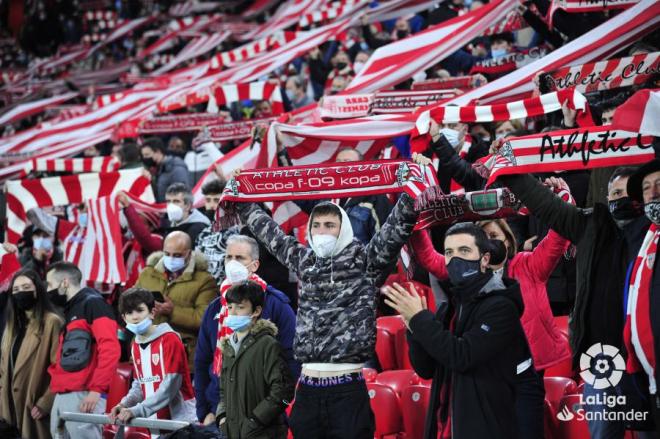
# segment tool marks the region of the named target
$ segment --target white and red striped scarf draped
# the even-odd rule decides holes
[[[185,32],[190,32],[201,31],[211,24],[222,20],[222,16],[215,14],[213,15],[202,15],[172,20],[168,26],[169,31],[155,42],[137,54],[137,59],[143,59],[148,56],[158,53],[171,47],[177,39]]]
[[[641,0],[610,0],[606,1],[590,0],[552,0],[552,5],[548,12],[548,19],[551,24],[552,22],[552,16],[556,9],[562,9],[570,13],[602,12],[607,10],[622,9],[628,8],[637,4]]]
[[[656,386],[654,373],[656,364],[653,329],[651,323],[650,308],[650,297],[654,266],[657,255],[658,241],[660,237],[660,228],[655,224],[651,224],[636,258],[630,278],[630,286],[628,294],[627,315],[624,330],[624,343],[628,352],[627,365],[627,371],[631,373],[637,372],[643,369],[649,377],[651,391],[655,393]]]
[[[166,64],[154,71],[151,75],[154,76],[164,73],[174,68],[184,62],[203,55],[215,49],[227,39],[232,34],[226,30],[225,32],[217,33],[206,35],[202,35],[193,39],[182,49]]]
[[[411,134],[411,143],[413,151],[420,152],[426,150],[428,138],[421,137],[429,132],[431,119],[439,124],[485,122],[502,121],[544,115],[561,109],[562,104],[566,102],[570,108],[578,111],[576,122],[581,126],[592,126],[593,124],[588,103],[585,97],[580,93],[572,89],[545,94],[537,97],[501,104],[474,106],[448,106],[440,104],[422,109],[418,112],[415,128]]]
[[[31,172],[56,172],[79,173],[109,172],[118,171],[121,164],[115,157],[108,156],[106,157],[78,158],[74,159],[33,159],[27,162],[20,176],[24,177]]]
[[[490,157],[486,163],[486,167],[491,170],[487,185],[492,184],[500,175],[550,172],[561,170],[576,170],[625,165],[629,166],[648,162],[654,158],[653,137],[615,129],[611,126],[600,127],[600,126],[550,132],[508,139],[494,156]]]
[[[648,80],[652,75],[660,70],[660,52],[638,54],[631,56],[561,68],[549,73],[553,80],[553,85],[559,90],[573,87],[580,92],[587,93],[641,84]]]
[[[476,63],[471,69],[469,73],[472,75],[477,74],[481,74],[495,76],[509,73],[541,58],[546,55],[547,51],[544,47],[533,47],[533,48],[521,50],[498,58],[481,61]]]
[[[209,62],[209,70],[218,70],[223,67],[232,67],[242,62],[249,60],[270,50],[274,50],[295,39],[297,33],[289,31],[281,31],[272,35],[243,45],[234,49],[214,55]]]
[[[368,4],[368,1],[362,0],[343,0],[333,2],[313,12],[302,15],[298,23],[299,27],[306,27],[314,23],[323,22],[341,17],[355,12]]]
[[[18,105],[0,116],[0,126],[5,126],[39,113],[46,111],[51,106],[61,104],[78,96],[78,92],[71,92],[60,95],[34,101]]]
[[[527,26],[526,22],[518,10],[512,10],[498,23],[491,26],[483,32],[483,36],[490,36],[498,34],[503,33],[513,32],[521,29]]]
[[[227,301],[225,297],[226,293],[232,285],[226,278],[220,286],[220,309],[218,313],[214,318],[218,323],[216,348],[214,352],[213,365],[213,370],[216,375],[220,376],[222,361],[222,353],[221,344],[224,338],[232,334],[234,332],[230,329],[222,324],[228,315]],[[256,283],[261,286],[265,293],[268,284],[256,274],[251,274],[248,278],[248,280]]]

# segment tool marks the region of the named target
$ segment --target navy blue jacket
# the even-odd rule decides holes
[[[208,413],[215,413],[219,398],[219,386],[218,377],[212,371],[214,353],[216,348],[218,324],[216,317],[220,309],[220,299],[216,298],[209,305],[203,317],[199,332],[194,359],[194,382],[197,416],[201,422]],[[293,344],[296,322],[296,317],[290,305],[290,299],[283,293],[268,284],[265,297],[265,305],[260,318],[270,320],[278,327],[277,339],[282,347],[284,355],[293,375],[297,379],[300,374],[301,365],[293,359]]]

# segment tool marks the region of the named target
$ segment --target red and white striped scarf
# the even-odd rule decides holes
[[[647,373],[652,390],[656,387],[654,372],[656,365],[653,330],[651,324],[650,309],[650,299],[653,271],[657,254],[658,241],[660,237],[660,229],[656,224],[652,224],[645,237],[634,264],[630,279],[627,308],[627,316],[624,328],[624,343],[628,352],[627,365],[627,371],[631,373],[638,372],[641,368]]]
[[[660,119],[658,116],[660,113],[660,89],[645,89],[637,92],[615,111],[612,126],[617,128],[641,133],[645,135],[650,135],[660,137]]]
[[[487,185],[491,184],[501,175],[550,172],[561,170],[576,170],[625,165],[629,166],[648,162],[654,158],[653,137],[614,129],[611,125],[603,127],[590,127],[571,130],[556,131],[508,139],[495,155],[486,161],[486,167],[491,170]]]
[[[534,47],[534,48],[523,50],[494,59],[490,59],[478,62],[470,69],[470,75],[479,74],[483,74],[493,76],[497,76],[511,72],[535,61],[546,55],[547,51],[544,47]]]
[[[227,290],[233,285],[225,278],[220,287],[220,301],[221,307],[214,319],[218,321],[218,326],[216,348],[214,352],[213,365],[213,370],[216,375],[220,375],[222,360],[222,353],[221,344],[224,338],[232,334],[234,332],[230,329],[222,324],[228,315],[227,301],[225,297]],[[251,274],[248,278],[248,280],[259,284],[265,293],[268,284],[256,274]]]
[[[119,171],[121,164],[116,158],[110,156],[106,157],[81,158],[73,159],[33,159],[27,162],[22,172],[21,176],[23,177],[33,171],[38,172],[56,172],[79,173],[108,172]]]
[[[648,80],[652,75],[660,71],[660,52],[638,54],[628,57],[620,58],[561,68],[549,73],[553,80],[553,85],[559,90],[575,87],[579,92],[588,93],[603,90],[607,90],[641,84]]]

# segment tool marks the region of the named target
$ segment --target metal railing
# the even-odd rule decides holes
[[[147,428],[151,430],[168,431],[175,431],[190,425],[188,422],[180,421],[152,419],[148,418],[133,418],[127,423],[113,422],[108,415],[67,412],[60,413],[60,427],[63,427],[64,421],[106,425],[104,424],[114,425]],[[123,437],[122,432],[116,437]]]

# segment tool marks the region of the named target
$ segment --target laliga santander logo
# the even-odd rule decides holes
[[[610,387],[614,387],[621,381],[625,368],[625,362],[618,349],[610,345],[596,343],[580,356],[580,375],[585,382],[591,385],[594,389],[599,390]]]

